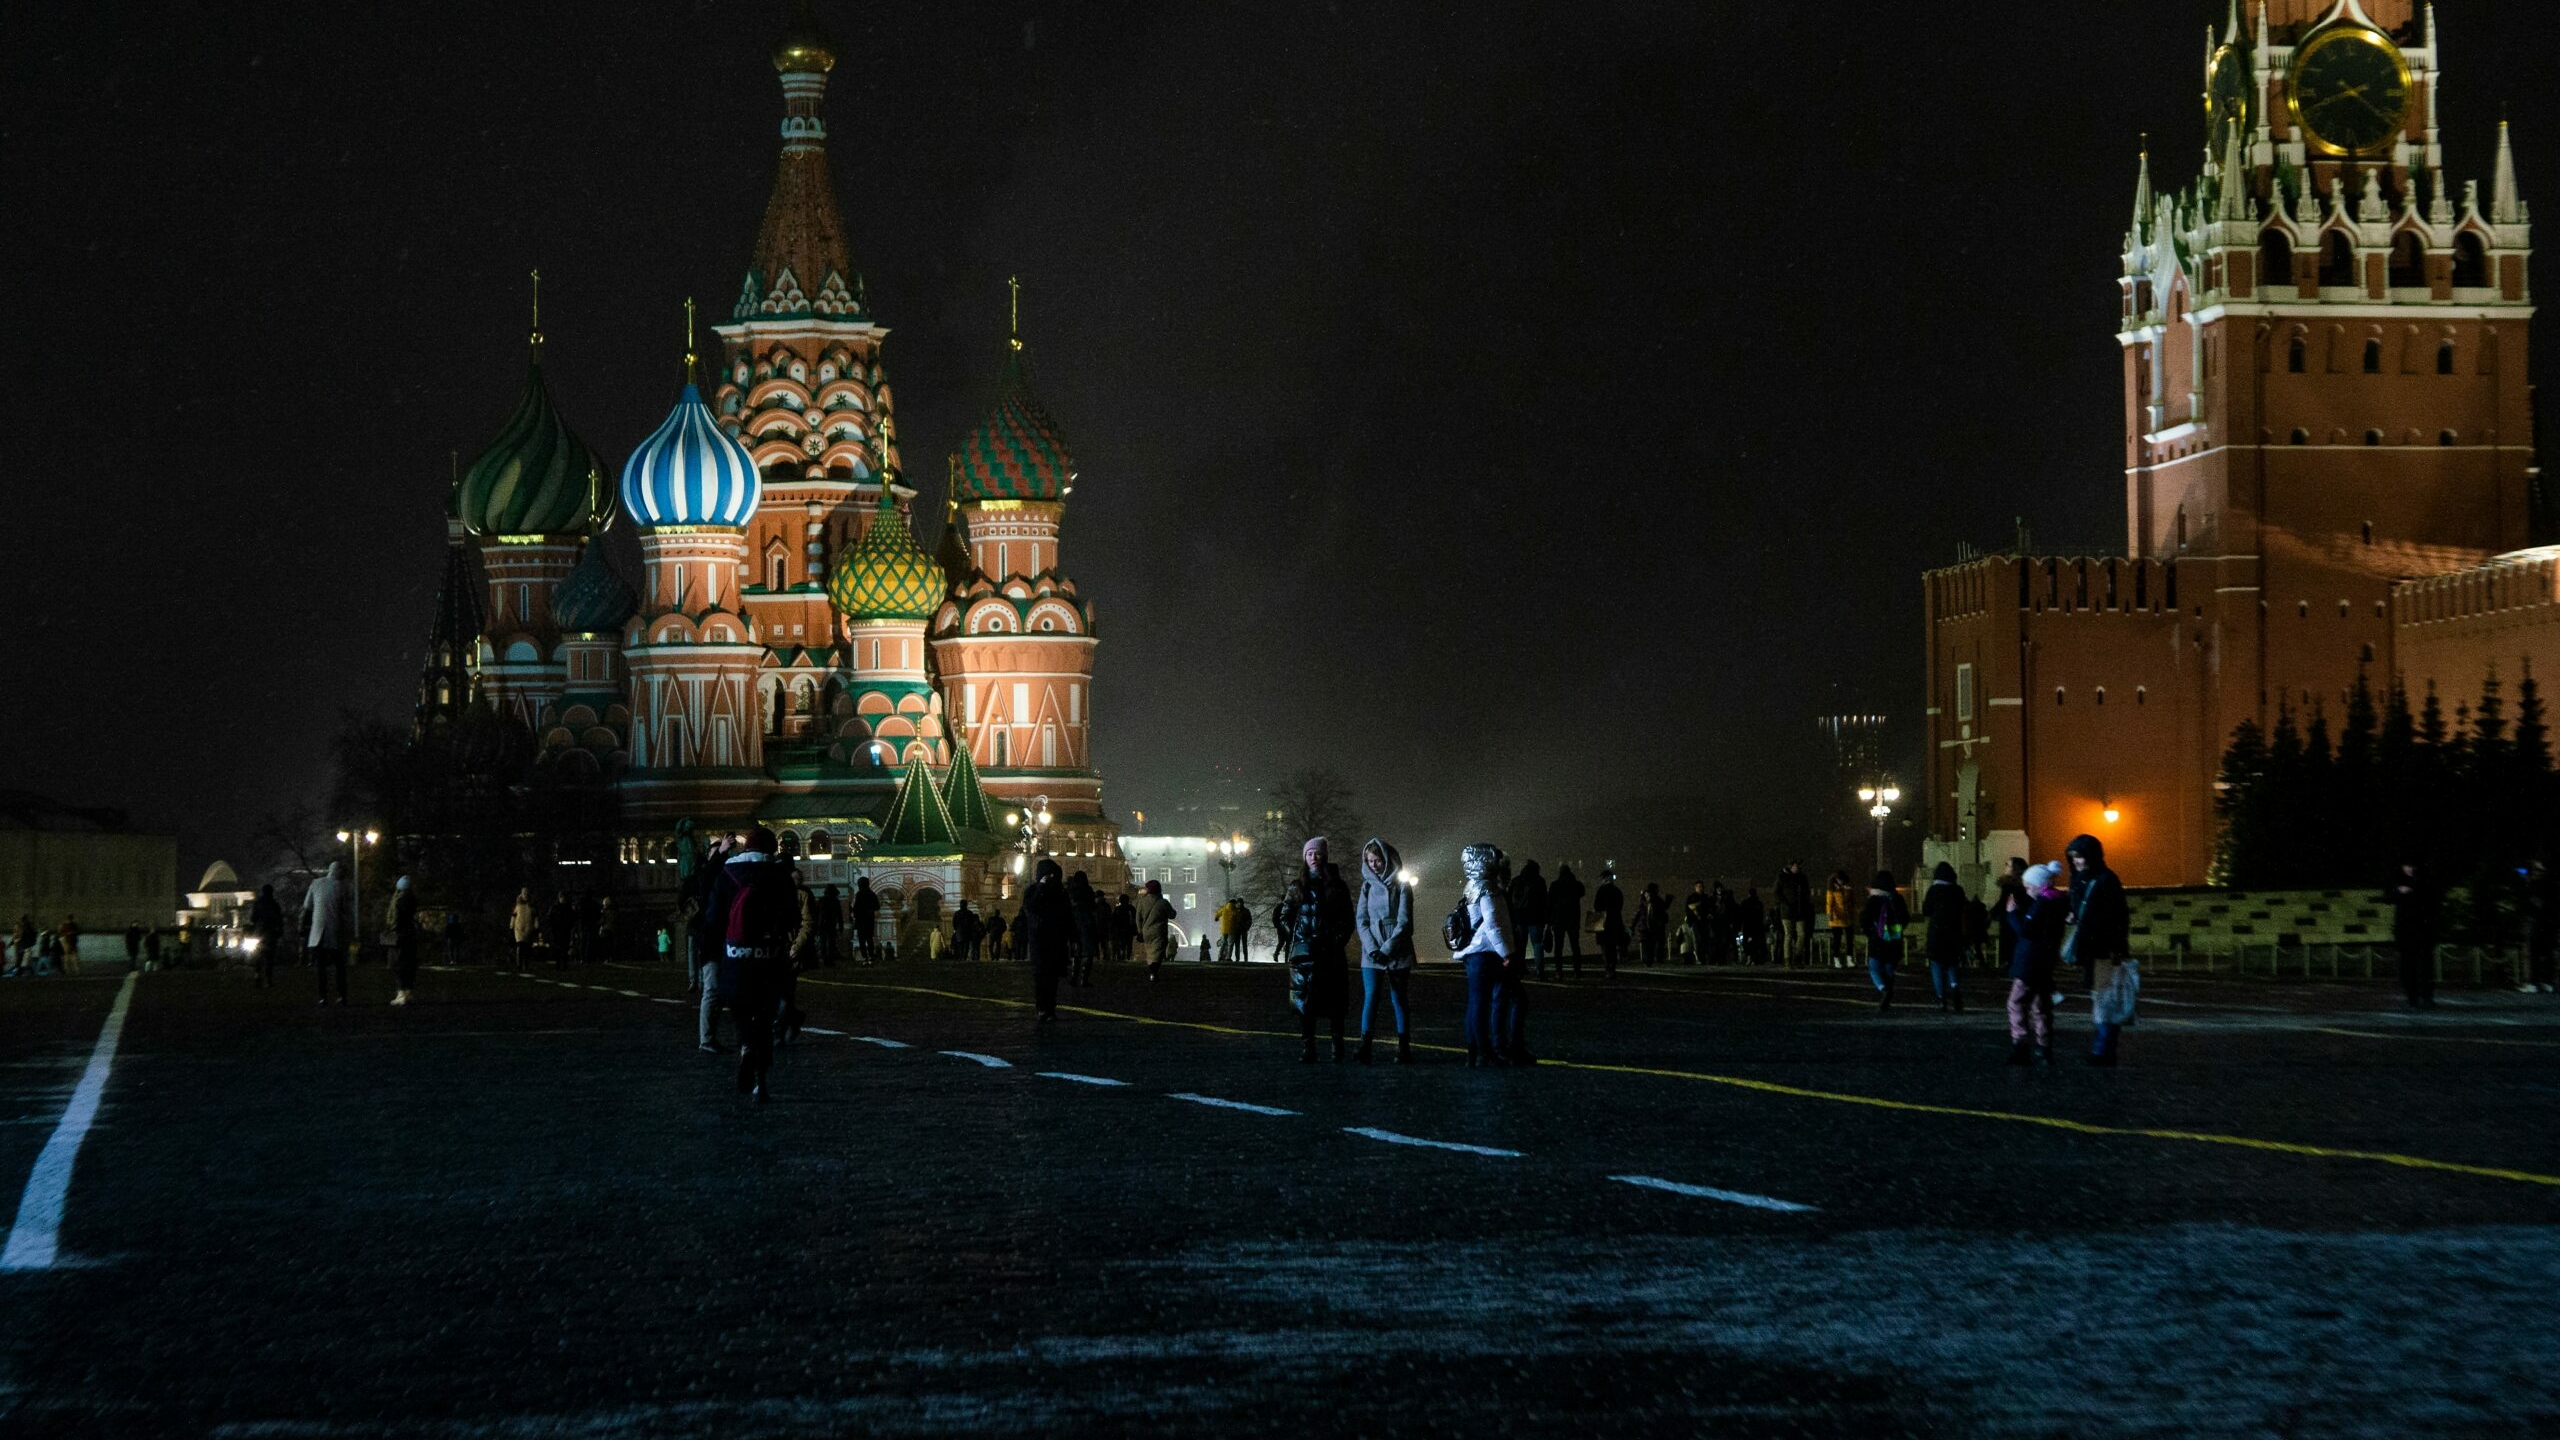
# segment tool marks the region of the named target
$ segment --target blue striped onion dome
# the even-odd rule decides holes
[[[883,483],[881,503],[860,541],[843,552],[828,579],[828,594],[839,612],[854,620],[929,620],[948,592],[943,568],[921,552],[893,498],[894,471]]]
[[[530,368],[524,392],[500,432],[464,473],[454,497],[456,514],[467,531],[476,536],[577,535],[591,532],[593,518],[590,509],[591,484],[602,474],[602,461],[565,426],[546,391],[537,354]]]
[[[636,613],[637,594],[608,561],[601,538],[589,539],[579,560],[554,592],[551,614],[554,625],[562,632],[599,634],[615,632]]]
[[[629,456],[621,471],[620,494],[623,507],[645,527],[697,526],[744,527],[758,505],[761,480],[749,451],[722,430],[702,401],[698,387],[689,381],[667,419]]]

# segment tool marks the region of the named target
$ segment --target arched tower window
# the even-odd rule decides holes
[[[2364,341],[2363,350],[2363,374],[2380,374],[2382,369],[2382,344],[2378,338],[2369,338]]]
[[[2447,376],[2455,374],[2456,346],[2454,340],[2446,339],[2439,344],[2436,355],[2435,373],[2441,376]]]
[[[2305,373],[2307,366],[2307,343],[2304,337],[2297,335],[2289,340],[2287,350],[2287,372],[2296,374]]]
[[[2261,279],[2263,284],[2291,286],[2294,282],[2292,248],[2283,231],[2271,229],[2262,234],[2260,254]]]
[[[786,588],[787,580],[787,552],[781,541],[776,541],[768,550],[765,567],[765,586],[767,590],[778,592]]]
[[[2323,241],[2318,284],[2324,288],[2334,287],[2353,288],[2358,284],[2353,243],[2343,231],[2332,231]]]
[[[2452,283],[2457,287],[2486,287],[2490,282],[2485,245],[2477,233],[2466,231],[2455,238]]]
[[[2413,288],[2426,286],[2424,252],[2415,233],[2403,231],[2394,238],[2391,250],[2389,284],[2396,288]]]

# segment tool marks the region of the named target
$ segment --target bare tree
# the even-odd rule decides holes
[[[1309,837],[1324,836],[1334,862],[1344,867],[1346,878],[1353,878],[1357,847],[1365,841],[1364,823],[1353,802],[1353,791],[1339,774],[1327,769],[1311,769],[1295,773],[1268,791],[1265,816],[1248,869],[1247,896],[1256,905],[1275,903],[1302,865],[1302,846]]]

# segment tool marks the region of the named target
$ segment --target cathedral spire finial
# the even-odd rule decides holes
[[[684,353],[685,383],[689,386],[695,384],[697,360],[695,333],[695,299],[689,295],[684,302],[685,318],[685,348]]]
[[[2520,223],[2523,217],[2517,184],[2509,121],[2501,118],[2491,191],[2490,221],[2494,224],[2503,225]]]
[[[2148,137],[2145,131],[2140,137],[2140,153],[2136,192],[2133,207],[2133,230],[2137,239],[2147,237],[2153,211],[2153,193],[2148,170]]]
[[[1018,276],[1008,276],[1007,283],[1009,291],[1009,347],[1017,352],[1022,349],[1019,322],[1019,308],[1020,282]]]
[[[894,490],[897,474],[892,458],[894,442],[894,420],[884,412],[880,417],[876,430],[877,466],[881,490],[879,503],[883,510],[894,506]]]
[[[540,271],[536,268],[531,271],[531,308],[532,320],[529,343],[537,362],[544,337],[541,329],[540,314]]]

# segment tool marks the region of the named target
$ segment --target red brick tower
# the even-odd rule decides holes
[[[2526,543],[2532,453],[2526,366],[2529,232],[2502,126],[2488,195],[2446,174],[2435,30],[2404,0],[2275,0],[2246,25],[2236,2],[2207,61],[2208,129],[2202,173],[2180,192],[2155,191],[2146,153],[2120,263],[2127,543],[2123,557],[2001,557],[1931,574],[1931,801],[1935,847],[1969,865],[1978,847],[2045,854],[2080,829],[2100,832],[2139,882],[2202,881],[2213,845],[2212,786],[2223,744],[2240,720],[2339,705],[2361,669],[2380,685],[2390,674],[2392,583],[2455,569]]]

